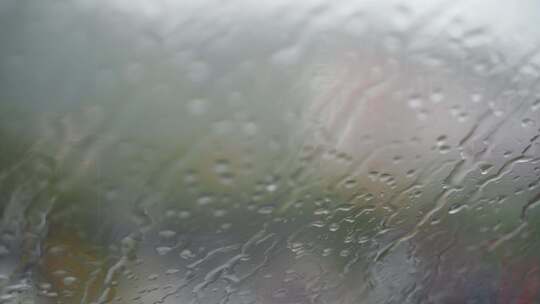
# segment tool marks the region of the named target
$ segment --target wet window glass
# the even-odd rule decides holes
[[[0,303],[272,304],[435,303],[540,303],[540,5],[539,1],[437,0],[288,1],[60,0],[2,0],[0,10]]]

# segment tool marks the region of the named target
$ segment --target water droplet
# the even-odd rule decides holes
[[[422,99],[418,96],[412,96],[408,101],[408,105],[410,108],[415,110],[421,108],[423,105],[423,103]]]
[[[436,91],[430,95],[430,100],[434,103],[436,104],[442,102],[444,100],[444,96],[442,92],[440,91]]]
[[[452,215],[456,214],[465,209],[468,207],[466,204],[460,205],[462,204],[457,204],[452,206],[451,206],[448,211],[448,213]]]
[[[165,272],[166,275],[170,275],[175,274],[180,272],[180,270],[175,268],[170,268],[172,269],[167,269]]]
[[[538,99],[534,101],[531,107],[531,109],[532,111],[536,111],[540,109],[540,99]]]
[[[273,213],[274,209],[274,206],[268,205],[264,206],[260,207],[257,212],[260,214],[269,214]]]
[[[60,245],[61,246],[54,246],[48,249],[50,250],[48,250],[49,254],[50,254],[54,256],[59,256],[64,254],[66,250],[66,248],[65,247]]]
[[[527,128],[533,127],[534,125],[534,121],[529,118],[524,118],[526,119],[523,119],[521,123],[522,127]]]
[[[225,216],[227,212],[225,211],[227,210],[220,209],[213,211],[213,216],[216,217],[221,217]]]
[[[323,248],[322,255],[323,256],[325,257],[331,255],[333,251],[333,249],[331,248],[325,248],[324,250]]]
[[[482,101],[483,100],[483,96],[482,95],[478,93],[475,93],[471,95],[471,99],[473,103],[478,103]]]
[[[272,293],[272,297],[276,299],[282,299],[287,297],[287,289],[283,288],[277,290]]]
[[[493,166],[493,165],[485,163],[481,164],[480,163],[479,168],[480,170],[483,175],[487,174],[489,171]]]
[[[341,257],[345,257],[349,256],[351,252],[349,252],[351,251],[347,249],[343,249],[342,251],[341,249],[340,255]]]
[[[180,252],[180,257],[184,259],[190,259],[196,256],[192,253],[192,251],[188,249],[185,249]]]
[[[200,206],[204,206],[209,204],[213,201],[212,198],[213,197],[207,196],[203,196],[199,198],[198,198],[197,202]]]
[[[178,217],[177,216],[177,212],[174,210],[167,210],[165,213],[165,217],[170,218]]]
[[[158,247],[155,249],[158,254],[162,256],[168,254],[172,249],[171,247],[163,246],[159,247]]]
[[[461,112],[457,115],[458,121],[459,122],[465,122],[468,118],[468,114],[465,112]]]
[[[277,189],[278,188],[276,184],[270,184],[266,186],[266,190],[269,192],[275,192]]]
[[[188,211],[184,211],[186,210],[178,212],[178,218],[183,219],[187,219],[191,217],[191,213]]]
[[[40,283],[39,286],[40,289],[43,290],[50,290],[52,288],[52,284],[48,283]]]
[[[446,141],[447,139],[446,135],[439,135],[441,136],[437,137],[436,142],[437,140],[437,145],[439,146],[443,145]]]
[[[379,173],[380,172],[374,171],[370,171],[368,174],[368,178],[372,181],[376,181],[378,179]]]
[[[326,215],[330,214],[330,211],[328,209],[320,208],[322,209],[318,209],[314,211],[314,215]]]
[[[68,276],[63,279],[63,282],[65,286],[70,286],[74,284],[77,280],[78,279],[72,276]]]
[[[334,223],[330,224],[328,228],[330,230],[328,231],[334,232],[338,230],[339,230],[340,226],[338,223]]]
[[[320,228],[324,227],[326,224],[322,221],[316,221],[311,224],[313,227]]]
[[[449,152],[451,148],[449,145],[443,145],[439,146],[439,151],[441,154],[445,154]]]
[[[214,167],[214,171],[218,174],[224,174],[229,172],[230,164],[228,160],[224,159],[221,159],[216,161]]]
[[[344,186],[346,189],[350,189],[355,187],[356,185],[356,180],[353,179],[349,179],[345,181]]]

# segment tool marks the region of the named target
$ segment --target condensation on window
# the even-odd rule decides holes
[[[65,0],[3,0],[0,7],[0,303],[271,304],[436,303],[538,303],[540,299],[540,3],[532,0],[497,2],[485,0],[279,1]]]

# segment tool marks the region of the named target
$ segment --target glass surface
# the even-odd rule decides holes
[[[157,303],[284,304],[425,303],[540,303],[540,2],[535,0],[409,1],[334,1],[312,0],[293,1],[57,0],[0,0],[0,303]]]

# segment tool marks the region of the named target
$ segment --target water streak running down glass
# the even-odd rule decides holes
[[[540,304],[540,2],[533,0],[511,1],[481,0],[284,1],[66,0],[2,0],[0,12],[0,303],[271,304],[441,303]]]

